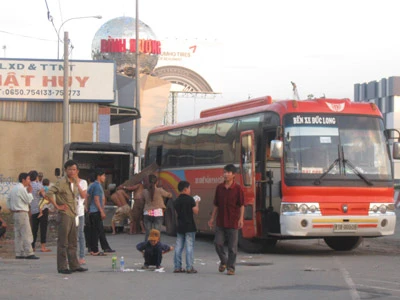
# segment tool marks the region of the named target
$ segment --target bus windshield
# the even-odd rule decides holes
[[[325,180],[342,178],[364,180],[369,184],[371,180],[392,180],[392,172],[386,139],[383,134],[383,121],[375,117],[347,115],[317,115],[305,114],[303,115],[289,115],[284,118],[284,156],[285,174],[286,178],[307,179],[315,179],[323,176]]]

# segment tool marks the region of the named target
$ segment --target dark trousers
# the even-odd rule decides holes
[[[226,265],[228,269],[232,269],[235,270],[235,266],[238,247],[238,230],[236,229],[216,227],[215,236],[214,242],[216,251],[220,259],[222,265]],[[225,237],[228,245],[228,257],[225,252],[224,247]]]
[[[85,245],[87,249],[88,247],[89,252],[91,251],[90,248],[90,220],[89,213],[87,212],[85,212],[85,222],[84,227]]]
[[[0,238],[3,237],[3,236],[6,232],[6,227],[0,227]]]
[[[33,237],[32,248],[35,248],[36,240],[37,242],[37,235],[39,227],[40,229],[40,241],[42,244],[46,243],[48,220],[49,211],[47,208],[42,211],[43,215],[39,218],[38,217],[39,213],[33,214],[32,213],[31,219],[32,233]]]
[[[145,259],[144,265],[149,266],[153,266],[153,265],[158,267],[161,266],[162,258],[162,252],[161,248],[156,250],[159,250],[157,251],[145,251],[144,255],[144,259]]]
[[[90,224],[90,230],[89,247],[90,251],[95,252],[95,253],[99,251],[98,245],[98,241],[100,240],[101,248],[104,250],[111,249],[106,238],[104,230],[103,222],[101,218],[100,212],[95,212],[97,213],[91,213],[89,214]]]

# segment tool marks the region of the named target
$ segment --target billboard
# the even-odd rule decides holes
[[[203,91],[208,92],[221,93],[221,75],[222,53],[222,45],[220,42],[213,40],[189,39],[163,39],[161,42],[161,51],[156,68],[170,74],[165,74],[165,77],[169,76],[174,78],[179,86],[180,76],[183,82],[180,87],[176,85],[172,87],[172,91],[182,91],[186,87],[189,92],[191,83],[195,85],[200,79],[204,81],[211,87],[211,91]],[[189,80],[185,85],[185,79]],[[161,72],[161,78],[164,76]],[[198,85],[203,86],[200,82]],[[177,67],[175,71],[173,67]]]
[[[0,100],[29,101],[63,101],[64,95],[64,61],[58,60],[9,59],[1,59],[0,60]],[[68,63],[68,90],[70,102],[96,102],[111,103],[115,101],[116,88],[115,71],[115,62],[111,61],[78,61],[70,60]]]

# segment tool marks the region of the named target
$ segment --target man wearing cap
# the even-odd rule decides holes
[[[173,247],[166,244],[160,243],[160,231],[156,230],[157,229],[152,229],[149,234],[148,240],[143,242],[138,243],[136,247],[138,251],[142,252],[144,257],[144,265],[141,269],[147,269],[151,266],[156,266],[156,269],[161,269],[162,255],[174,249]]]

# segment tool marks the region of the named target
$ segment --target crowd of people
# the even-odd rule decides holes
[[[53,184],[49,184],[48,179],[43,178],[43,174],[34,170],[27,173],[20,173],[18,178],[19,182],[11,191],[7,200],[7,206],[13,214],[15,242],[15,259],[40,259],[35,255],[37,234],[40,227],[40,252],[51,252],[46,244],[49,210],[56,210],[58,227],[57,240],[57,271],[62,274],[87,271],[85,256],[85,252],[93,256],[103,256],[116,251],[110,247],[105,234],[103,221],[106,217],[105,208],[106,199],[103,187],[106,179],[104,170],[97,169],[86,179],[80,178],[78,164],[71,159],[64,164],[65,176],[60,178]],[[158,186],[158,177],[151,173],[145,182],[137,183],[129,186],[119,185],[110,198],[117,207],[111,223],[113,234],[116,233],[116,223],[122,223],[126,218],[130,220],[130,234],[141,233],[145,234],[144,241],[135,246],[143,254],[144,260],[143,269],[148,269],[151,265],[161,269],[162,255],[174,249],[174,273],[198,273],[194,266],[194,244],[197,230],[194,215],[199,213],[200,196],[192,196],[189,181],[179,181],[177,188],[180,194],[173,203],[177,218],[177,235],[175,248],[160,241],[160,233],[165,211],[165,199],[173,197],[171,193]],[[238,230],[243,226],[244,198],[242,189],[235,181],[236,168],[232,163],[224,167],[224,182],[216,187],[213,210],[208,224],[212,229],[215,225],[215,249],[220,259],[219,272],[227,271],[227,275],[234,275],[238,241]],[[0,218],[0,237],[4,236],[7,224]],[[182,257],[184,248],[186,256],[186,268],[183,268]],[[132,208],[129,203],[131,191],[134,195],[134,204]],[[228,246],[228,253],[223,249],[226,241]]]

